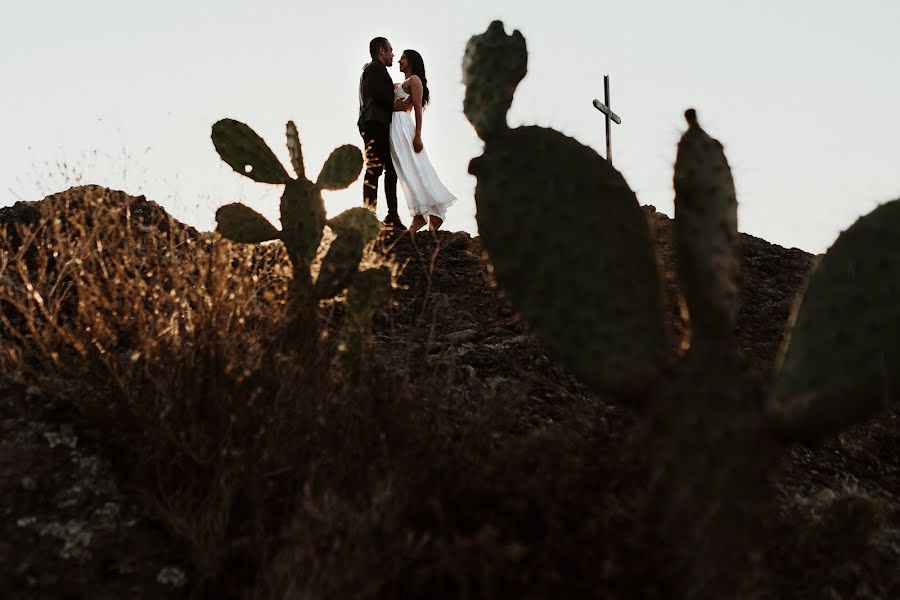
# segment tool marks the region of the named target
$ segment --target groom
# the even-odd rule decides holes
[[[366,171],[364,179],[363,198],[364,204],[374,210],[377,203],[377,190],[378,180],[384,170],[386,175],[385,180],[385,192],[388,210],[384,223],[400,229],[404,228],[397,210],[397,175],[391,158],[389,134],[393,111],[406,111],[410,103],[402,100],[394,100],[394,90],[393,81],[387,70],[393,63],[393,49],[385,37],[376,37],[370,41],[369,48],[372,61],[365,66],[359,84],[359,99],[360,103],[358,125],[366,150]]]

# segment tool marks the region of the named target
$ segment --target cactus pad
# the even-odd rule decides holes
[[[866,417],[881,407],[900,398],[900,203],[900,199],[881,205],[841,234],[811,275],[801,301],[790,322],[790,334],[783,348],[770,409],[791,437],[814,437],[842,429]]]
[[[363,159],[362,154],[358,148],[352,145],[343,145],[332,152],[328,158],[319,176],[316,184],[320,189],[331,190],[338,190],[346,188],[358,178],[363,166]]]
[[[463,81],[466,87],[464,102],[464,113],[483,141],[507,129],[506,115],[511,105],[516,88],[527,72],[527,52],[525,39],[518,30],[507,36],[502,21],[493,21],[484,34],[474,36],[468,41],[463,58]]]
[[[478,228],[500,285],[552,354],[593,387],[627,394],[640,391],[660,369],[667,349],[663,317],[661,281],[647,218],[621,174],[591,149],[551,129],[526,126],[487,140],[484,155],[470,162],[470,172],[477,177],[476,195]]]
[[[233,241],[243,243],[257,243],[280,238],[280,232],[261,214],[241,203],[232,203],[221,207],[216,212],[217,231],[225,237]]]
[[[292,179],[272,151],[261,137],[245,124],[232,119],[222,119],[213,125],[211,136],[215,147],[221,158],[237,172],[257,182],[276,184],[284,184]]]
[[[299,133],[297,128],[293,121],[288,121],[286,125],[286,142],[289,152],[292,166],[298,179],[305,179],[305,170],[302,153],[302,147],[299,138]]]
[[[323,260],[316,283],[316,293],[318,297],[323,299],[335,296],[344,290],[347,286],[351,275],[356,272],[362,257],[366,242],[364,241],[361,233],[352,229],[334,239]]]
[[[320,191],[312,184],[304,180],[293,180],[287,184],[281,200],[282,237],[291,258],[295,265],[308,265],[315,255],[322,237],[323,228],[325,223],[325,210]]]
[[[387,265],[360,271],[354,274],[349,288],[347,302],[347,316],[358,325],[362,325],[368,322],[373,312],[386,305],[389,300],[392,286],[392,277],[390,269]]]
[[[722,338],[732,334],[736,324],[740,290],[740,255],[735,188],[729,166],[720,143],[708,135],[697,123],[696,113],[691,109],[686,112],[689,127],[679,142],[674,172],[675,212],[674,232],[676,241],[678,274],[690,314],[694,338]]]
[[[380,228],[378,220],[370,209],[363,207],[355,207],[345,211],[327,222],[329,226],[337,235],[323,261],[316,285],[317,294],[321,298],[332,297],[346,288],[350,277],[358,268],[365,246],[378,235]]]
[[[344,235],[350,231],[356,231],[360,233],[365,244],[377,237],[380,230],[380,225],[378,220],[374,213],[370,209],[363,207],[354,207],[341,213],[327,222],[328,226],[338,235]]]

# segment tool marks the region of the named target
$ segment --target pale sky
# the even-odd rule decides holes
[[[220,118],[233,117],[254,127],[286,165],[283,124],[291,118],[298,124],[309,174],[316,174],[332,149],[346,142],[362,146],[356,127],[358,79],[372,36],[387,36],[397,52],[413,47],[424,57],[432,99],[424,120],[423,142],[439,175],[459,200],[448,215],[446,229],[477,232],[473,194],[476,180],[466,172],[469,160],[481,153],[481,143],[462,113],[461,57],[467,40],[497,18],[526,37],[529,53],[529,73],[520,85],[509,118],[511,126],[531,124],[553,127],[605,154],[604,120],[590,101],[603,98],[603,74],[611,75],[611,106],[624,122],[613,126],[613,158],[641,202],[673,214],[672,167],[686,107],[696,107],[702,126],[723,143],[737,183],[740,230],[785,246],[821,253],[859,216],[900,194],[900,0],[763,0],[737,3],[719,0],[554,2],[508,1],[333,2],[200,0],[0,0],[0,204],[36,199],[79,183],[96,183],[155,199],[177,218],[204,230],[213,229],[215,208],[240,199],[277,222],[279,188],[256,183],[233,172],[217,155],[209,138],[211,125]],[[324,193],[330,215],[360,203],[362,179],[346,191]],[[402,78],[396,63],[390,70],[396,82]],[[386,212],[382,192],[378,214]]]

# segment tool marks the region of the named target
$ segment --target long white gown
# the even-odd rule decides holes
[[[447,207],[456,202],[456,197],[443,185],[429,159],[425,149],[418,153],[414,152],[413,141],[415,134],[414,112],[393,112],[390,130],[390,151],[399,182],[409,208],[411,217],[418,215],[434,215],[445,221]],[[395,89],[395,98],[405,99],[410,96],[398,85]]]

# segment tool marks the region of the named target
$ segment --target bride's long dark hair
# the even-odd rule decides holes
[[[425,70],[424,62],[419,52],[411,49],[407,49],[403,52],[406,56],[410,66],[412,74],[416,75],[421,79],[423,87],[423,92],[422,103],[423,107],[428,104],[430,97]]]

